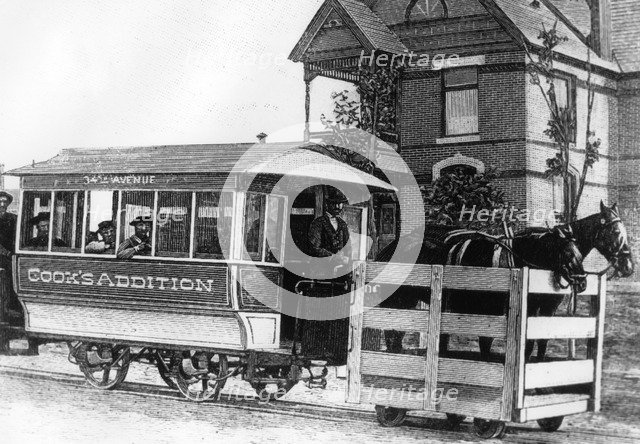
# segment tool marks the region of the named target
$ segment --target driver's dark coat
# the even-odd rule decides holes
[[[17,216],[11,213],[6,212],[4,215],[0,216],[0,245],[13,254],[15,244],[16,228]]]
[[[309,229],[308,238],[311,254],[315,257],[329,257],[336,253],[345,247],[349,248],[349,233],[347,224],[341,217],[336,217],[338,228],[335,230],[330,221],[329,215],[326,214],[313,221]],[[345,250],[345,255],[350,256],[349,252]]]

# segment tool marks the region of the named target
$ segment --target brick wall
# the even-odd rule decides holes
[[[640,256],[640,130],[640,78],[621,81],[619,87],[619,94],[618,113],[620,130],[619,135],[619,155],[618,200],[622,214],[621,216],[628,230],[632,251],[637,261]],[[635,278],[640,278],[640,274],[637,270]]]

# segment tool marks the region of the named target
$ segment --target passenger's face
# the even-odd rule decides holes
[[[50,221],[46,220],[44,221],[40,221],[36,226],[38,237],[43,237],[48,236],[49,230],[49,222]]]
[[[112,227],[109,227],[101,229],[100,228],[99,232],[105,241],[105,242],[110,243],[114,242],[115,235],[115,231]]]
[[[9,199],[4,198],[0,198],[0,216],[4,215],[6,212],[9,205],[8,200]]]
[[[141,222],[135,225],[135,235],[141,239],[146,238],[148,237],[150,232],[151,228],[150,224],[145,222]]]

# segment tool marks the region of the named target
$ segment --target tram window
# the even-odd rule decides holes
[[[198,192],[196,195],[196,212],[194,242],[194,257],[201,259],[224,259],[229,257],[229,251],[232,228],[232,219],[234,206],[233,201],[233,194],[228,192]]]
[[[118,191],[88,191],[86,238],[85,253],[94,254],[114,254],[116,249],[115,241],[116,243],[115,234],[116,232],[115,223],[118,206]]]
[[[285,202],[283,197],[269,195],[267,199],[266,238],[267,252],[266,250],[265,261],[268,262],[275,263],[279,262],[282,248],[282,234],[284,214],[284,208]]]
[[[244,245],[247,252],[243,252],[243,259],[247,260],[262,261],[263,244],[264,236],[265,206],[266,196],[261,194],[247,193],[246,198],[244,216]]]
[[[135,228],[129,223],[138,217],[143,217],[151,220],[154,210],[154,192],[146,191],[122,191],[120,214],[120,243],[135,234]]]
[[[51,210],[51,192],[41,192],[25,191],[23,195],[22,212],[20,232],[20,248],[24,250],[43,251],[47,251],[49,242],[49,218]]]
[[[84,191],[60,191],[55,192],[53,218],[53,234],[52,251],[57,252],[67,252],[80,253],[82,246],[82,241],[83,237],[82,229],[84,210]]]
[[[160,192],[158,195],[156,222],[156,244],[155,255],[163,257],[189,257],[191,222],[192,196],[192,192]]]

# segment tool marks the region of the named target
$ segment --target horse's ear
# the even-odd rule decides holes
[[[602,214],[606,214],[607,210],[607,208],[603,201],[601,199],[600,205],[600,209]]]

